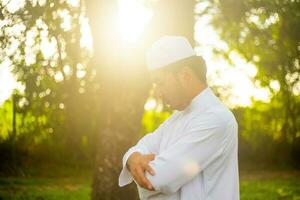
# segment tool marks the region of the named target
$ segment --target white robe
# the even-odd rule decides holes
[[[184,111],[177,111],[172,115],[153,132],[145,136],[134,146],[127,151],[123,158],[123,167],[119,179],[119,185],[123,186],[130,183],[134,180],[126,167],[127,158],[134,152],[139,152],[142,154],[147,154],[151,153],[156,154],[155,159],[149,163],[154,170],[156,175],[153,176],[146,172],[146,176],[155,188],[155,191],[149,191],[138,186],[139,195],[141,200],[239,200],[239,194],[238,152],[238,138],[237,123],[233,115],[219,100],[213,93],[210,88],[206,88],[192,100],[189,106]]]

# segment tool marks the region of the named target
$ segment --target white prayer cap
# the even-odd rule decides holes
[[[147,53],[146,59],[147,61],[147,65],[149,70],[154,70],[165,66],[176,62],[181,60],[195,55],[193,48],[186,38],[181,36],[163,36],[153,44]]]

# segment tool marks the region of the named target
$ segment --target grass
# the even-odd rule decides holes
[[[90,178],[87,179],[75,177],[73,178],[0,178],[0,200],[60,200],[64,199],[73,200],[83,200],[88,199],[91,191],[91,183]]]
[[[259,172],[242,172],[241,175],[240,187],[241,195],[241,200],[300,200],[300,171],[261,171]]]
[[[26,178],[4,177],[0,178],[0,200],[59,200],[63,199],[72,200],[88,200],[91,192],[91,176],[81,177],[63,178]],[[241,191],[241,200],[300,200],[300,172],[294,171],[268,172],[263,172],[242,172],[241,175],[240,187]]]

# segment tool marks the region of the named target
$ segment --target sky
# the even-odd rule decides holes
[[[208,78],[209,84],[217,86],[227,86],[231,88],[230,95],[226,101],[227,104],[232,107],[237,106],[251,106],[251,98],[259,100],[268,101],[270,94],[267,89],[261,88],[254,83],[253,78],[257,72],[256,68],[251,63],[247,63],[238,53],[232,51],[229,56],[232,60],[232,64],[229,64],[223,57],[214,54],[213,49],[216,48],[225,50],[228,48],[225,42],[220,39],[214,29],[209,23],[210,17],[208,16],[204,16],[197,19],[195,23],[195,31],[194,38],[197,43],[195,50],[197,54],[202,56],[206,60],[208,71]],[[143,2],[139,0],[119,0],[119,20],[121,36],[126,43],[134,43],[143,32],[144,29],[150,21],[153,13],[141,3]],[[4,60],[0,65],[0,105],[7,99],[10,97],[14,88],[20,88],[20,84],[17,84],[10,70],[11,63],[7,60]],[[45,41],[41,48],[43,48],[44,54],[49,56],[54,53],[53,47],[51,45],[51,41]],[[14,10],[23,5],[24,0],[12,0],[9,4],[9,9]],[[85,33],[81,43],[84,45],[90,46],[92,41],[89,33]],[[148,109],[156,105],[151,100],[150,103],[146,104],[144,108]],[[194,10],[202,9],[207,5],[199,3]],[[73,6],[78,6],[78,0],[68,0]],[[87,20],[83,18],[83,23],[88,26]],[[87,27],[82,30],[89,30]],[[2,2],[6,2],[8,0],[3,0]],[[67,20],[65,26],[68,26]]]

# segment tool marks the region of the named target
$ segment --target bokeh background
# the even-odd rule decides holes
[[[101,200],[137,199],[135,185],[120,189],[117,184],[123,153],[141,137],[152,131],[173,112],[154,96],[145,63],[145,53],[150,44],[163,35],[185,35],[193,45],[197,54],[205,58],[208,68],[208,82],[218,96],[234,113],[239,124],[239,155],[241,200],[300,199],[300,7],[299,0],[143,0],[0,0],[0,199],[41,200],[67,199],[82,200],[86,199]]]

